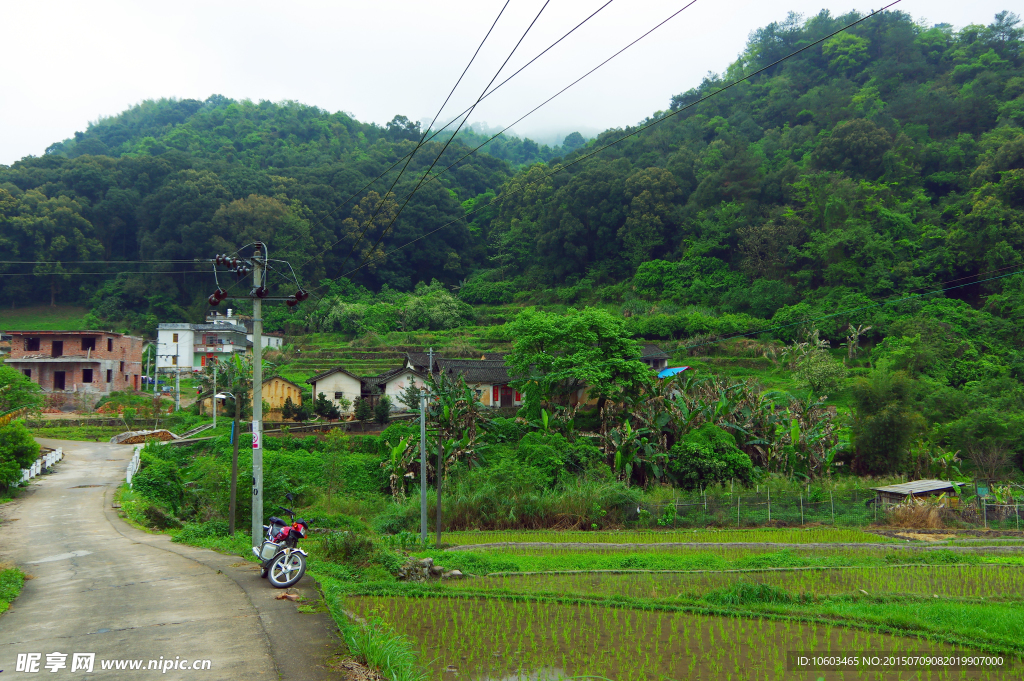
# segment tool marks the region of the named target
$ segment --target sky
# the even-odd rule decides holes
[[[114,115],[146,99],[166,97],[205,99],[212,94],[250,100],[294,100],[333,112],[345,111],[362,121],[383,124],[399,113],[415,120],[432,120],[503,6],[504,0],[393,1],[373,2],[293,0],[289,2],[185,0],[173,2],[0,0],[0,63],[7,64],[0,88],[0,164],[10,164],[27,155],[42,155],[48,145],[72,136],[99,118]],[[864,13],[883,4],[863,5],[817,0],[789,0],[785,2],[696,0],[693,5],[549,104],[513,127],[515,133],[553,144],[573,130],[589,136],[606,129],[631,125],[668,106],[671,96],[697,86],[708,71],[722,72],[743,50],[749,33],[794,11],[809,17],[826,8],[836,15],[855,9]],[[593,18],[474,109],[469,121],[500,128],[509,124],[687,4],[691,0],[613,0]],[[511,53],[495,84],[500,82],[604,4],[608,0],[550,0],[520,44],[515,46],[546,0],[510,0],[442,115],[444,124],[473,104]],[[895,7],[926,23],[989,24],[996,12],[1014,7],[1007,0],[965,2],[904,0]]]

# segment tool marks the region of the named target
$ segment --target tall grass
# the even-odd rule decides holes
[[[411,639],[397,632],[379,614],[371,613],[365,622],[355,622],[343,608],[338,580],[318,575],[324,589],[325,598],[331,615],[338,626],[343,639],[354,657],[390,681],[424,681],[427,677],[425,670],[420,665]]]

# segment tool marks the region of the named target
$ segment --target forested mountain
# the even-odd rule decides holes
[[[420,126],[399,115],[384,127],[361,123],[348,116],[294,103],[238,102],[216,95],[206,100],[149,100],[115,117],[101,120],[71,139],[51,145],[44,155],[0,168],[0,248],[10,260],[60,262],[56,265],[0,265],[0,273],[43,273],[45,277],[8,276],[0,293],[0,305],[39,302],[91,302],[100,318],[137,327],[143,317],[182,318],[183,308],[209,294],[210,277],[183,274],[193,269],[188,263],[118,265],[119,261],[205,259],[258,238],[269,242],[274,257],[291,260],[307,284],[356,265],[437,154],[450,135],[443,133],[419,151],[361,245],[355,243],[394,173],[348,204],[344,201],[411,150],[421,136]],[[384,250],[413,239],[464,214],[460,204],[492,191],[509,178],[516,164],[544,161],[560,151],[503,135],[484,147],[502,158],[477,153],[419,190],[380,246]],[[452,282],[466,276],[482,256],[481,243],[471,228],[459,223],[353,277],[374,290],[384,283],[401,290],[435,278]],[[447,149],[434,171],[444,169],[488,138],[467,130]],[[179,272],[110,278],[75,274],[108,270]]]

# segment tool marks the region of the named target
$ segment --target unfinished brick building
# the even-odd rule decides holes
[[[38,384],[46,392],[87,392],[103,395],[113,391],[138,390],[141,384],[143,339],[122,334],[97,331],[17,331],[9,333],[12,337],[10,357],[4,361]]]

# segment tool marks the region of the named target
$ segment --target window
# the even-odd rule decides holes
[[[40,340],[38,337],[32,338],[25,338],[25,351],[40,351]]]
[[[95,351],[96,347],[96,338],[92,337],[83,337],[81,340],[81,347],[82,351]]]
[[[125,362],[124,361],[120,361],[119,366],[119,373],[124,373],[125,366]]]
[[[178,362],[178,358],[175,354],[171,359],[171,362],[173,366],[177,366]],[[121,362],[121,371],[123,371],[123,362]]]
[[[112,353],[113,349],[113,339],[108,337],[107,342],[107,351]]]
[[[30,369],[22,369],[23,373],[27,378],[31,378],[32,370]]]
[[[52,341],[51,348],[51,357],[61,357],[63,354],[63,341]]]
[[[344,399],[344,392],[337,392],[337,390],[334,394],[334,399],[336,400],[340,400]]]
[[[177,333],[173,333],[172,336],[172,342],[177,343],[179,340],[179,334]]]
[[[106,373],[106,382],[111,384],[112,380],[112,370],[107,368]]]
[[[93,369],[82,369],[82,383],[93,383]]]

